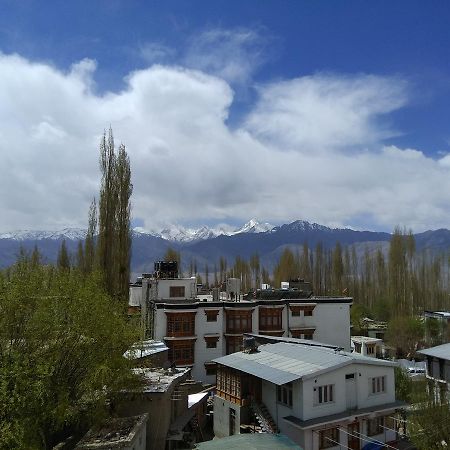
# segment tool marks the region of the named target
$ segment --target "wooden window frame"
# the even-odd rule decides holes
[[[288,307],[290,308],[292,317],[297,317],[301,316],[301,312],[303,311],[303,316],[306,317],[311,317],[313,316],[313,312],[316,306],[317,305],[292,305],[292,304]]]
[[[384,418],[383,416],[379,416],[374,418],[370,419],[367,420],[367,435],[370,436],[375,436],[384,432]]]
[[[236,334],[251,333],[252,331],[252,310],[226,310],[226,333]]]
[[[242,350],[243,346],[243,337],[241,336],[226,336],[226,353],[227,355],[233,353],[235,353]]]
[[[204,336],[204,337],[206,344],[206,348],[217,348],[217,343],[219,340],[219,336]]]
[[[259,308],[259,331],[274,331],[283,329],[282,322],[283,308]]]
[[[319,449],[325,449],[334,447],[339,445],[339,427],[331,427],[329,428],[323,429],[319,431]]]
[[[184,286],[170,286],[169,289],[169,297],[172,298],[184,298],[186,297],[185,292],[186,287]]]
[[[182,337],[195,336],[195,312],[171,313],[166,312],[167,318],[167,324],[166,337]]]
[[[169,347],[168,358],[169,360],[179,366],[188,365],[194,365],[195,349],[195,340],[177,340],[175,341],[166,341],[167,346]]]
[[[217,319],[219,314],[219,310],[205,310],[206,320],[208,322],[217,322]]]

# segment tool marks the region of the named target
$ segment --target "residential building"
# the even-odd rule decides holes
[[[133,369],[135,373],[143,377],[144,387],[140,389],[123,392],[114,405],[115,413],[119,416],[124,417],[146,413],[149,417],[146,433],[146,450],[160,450],[177,448],[177,442],[193,442],[200,441],[202,433],[201,427],[205,422],[204,417],[206,413],[206,404],[208,393],[200,392],[202,385],[192,380],[189,368],[154,369],[142,367]]]
[[[450,343],[447,343],[418,351],[417,353],[425,356],[427,365],[427,378],[428,378],[436,383],[436,396],[440,398],[443,395],[448,395],[450,380]]]
[[[381,358],[384,352],[384,347],[382,339],[375,338],[364,336],[351,336],[352,348],[353,352],[360,354],[364,356],[374,357]]]
[[[227,293],[219,293],[217,289],[210,295],[197,296],[196,278],[179,278],[175,265],[169,262],[167,267],[156,262],[154,274],[145,274],[135,283],[130,286],[130,305],[140,310],[145,336],[149,338],[164,341],[169,348],[168,359],[177,365],[191,367],[193,378],[209,383],[215,383],[215,365],[212,360],[221,356],[240,350],[244,333],[256,333],[274,336],[293,337],[319,341],[335,345],[350,351],[350,307],[353,299],[349,297],[320,297],[312,295],[310,284],[300,281],[290,282],[289,289],[272,289],[258,290],[246,296],[240,293],[238,280],[230,278],[227,282]]]
[[[137,416],[120,418],[111,418],[104,422],[101,426],[92,428],[77,445],[75,450],[110,450],[114,449],[127,450],[146,450],[146,429],[148,418],[147,414]]]
[[[269,432],[280,432],[305,449],[312,450],[331,448],[361,449],[367,444],[391,442],[397,440],[392,419],[398,408],[405,404],[395,400],[394,362],[363,356],[311,341],[294,343],[294,338],[282,343],[283,338],[278,338],[275,343],[256,346],[254,342],[245,344],[245,350],[216,359],[217,367],[217,386],[214,401],[214,431],[217,438],[240,433],[240,425],[252,421],[252,416],[256,416]]]
[[[279,434],[271,434],[261,433],[255,434],[245,434],[235,435],[220,439],[215,439],[201,443],[196,446],[196,450],[219,450],[242,449],[255,450],[253,449],[264,450],[302,450],[302,448],[283,435]]]

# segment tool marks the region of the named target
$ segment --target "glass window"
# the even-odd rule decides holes
[[[334,401],[334,385],[322,385],[324,386],[319,386],[314,388],[314,396],[315,404],[318,405],[326,403],[330,403]]]
[[[292,407],[293,403],[293,398],[292,383],[288,383],[281,386],[277,386],[277,401],[280,403],[285,405],[289,407]]]

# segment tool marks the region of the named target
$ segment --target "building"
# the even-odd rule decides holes
[[[133,345],[130,349],[125,352],[123,356],[128,359],[133,361],[134,365],[138,367],[163,367],[168,366],[168,351],[169,349],[164,342],[151,340],[145,340]]]
[[[364,336],[351,336],[352,348],[354,352],[366,356],[375,357],[379,358],[383,357],[384,349],[383,343],[382,339]]]
[[[435,382],[435,393],[437,398],[441,398],[445,395],[448,395],[450,380],[450,343],[447,343],[418,351],[417,353],[422,355],[426,358],[427,370],[427,378]]]
[[[143,326],[143,333],[149,338],[164,341],[169,348],[168,358],[178,366],[190,366],[194,378],[209,383],[215,383],[215,364],[211,362],[216,358],[240,350],[244,333],[256,333],[274,336],[293,337],[319,341],[332,344],[350,351],[350,308],[353,298],[345,297],[313,297],[309,283],[298,281],[291,283],[289,289],[272,289],[258,290],[246,296],[240,295],[238,279],[227,280],[227,294],[213,290],[213,295],[197,296],[196,283],[195,278],[178,278],[176,267],[170,262],[167,267],[156,262],[154,274],[145,274],[135,283],[130,286],[130,305],[140,310]]]
[[[90,430],[76,446],[76,450],[146,450],[146,427],[148,416],[144,413],[143,415],[121,418],[113,418],[109,419],[100,426]]]
[[[245,345],[247,350],[217,358],[217,388],[214,400],[214,429],[216,437],[228,436],[239,433],[240,425],[252,420],[251,416],[259,417],[258,421],[267,424],[266,432],[280,432],[305,449],[314,450],[329,448],[341,448],[360,449],[369,444],[391,442],[396,439],[392,418],[396,411],[404,403],[396,401],[394,371],[395,363],[346,352],[334,347],[312,342],[282,342],[279,338],[277,343],[259,345]]]
[[[146,433],[146,450],[161,450],[178,448],[178,443],[183,442],[183,444],[202,441],[202,426],[205,422],[207,393],[201,393],[202,386],[190,378],[190,368],[153,369],[144,367],[132,369],[143,378],[144,384],[143,388],[132,391],[122,392],[120,397],[114,405],[115,413],[121,417],[125,417],[140,414],[147,414],[149,418]]]

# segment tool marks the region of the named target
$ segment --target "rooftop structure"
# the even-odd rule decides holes
[[[113,418],[108,420],[101,425],[90,430],[77,445],[76,450],[114,449],[127,450],[145,450],[146,434],[146,425],[148,418],[148,414],[143,414],[137,416],[121,418]]]
[[[286,436],[278,434],[257,433],[259,434],[245,434],[235,435],[220,439],[216,439],[198,444],[195,449],[202,450],[240,450],[244,449],[249,450],[302,450],[302,448],[296,444]]]

